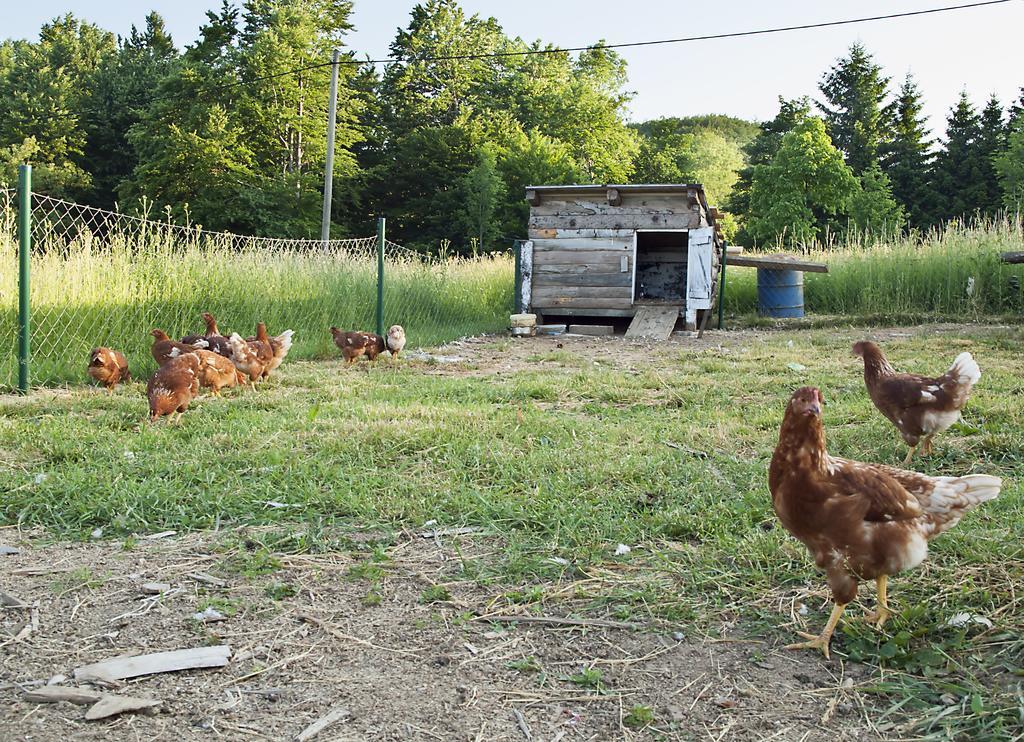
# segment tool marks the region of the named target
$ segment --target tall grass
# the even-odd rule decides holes
[[[1024,309],[1024,294],[1020,291],[1024,278],[1024,266],[1000,263],[1000,253],[1024,249],[1024,228],[1020,219],[1007,219],[972,224],[952,223],[942,230],[924,236],[897,237],[885,241],[855,242],[832,248],[816,247],[802,254],[805,259],[828,263],[829,273],[805,273],[805,308],[807,312],[842,315],[863,320],[970,319],[1019,313]],[[754,313],[757,308],[756,271],[748,268],[727,268],[726,311],[735,314]]]
[[[335,352],[328,327],[373,330],[375,321],[377,270],[375,256],[365,243],[352,242],[326,248],[317,243],[240,241],[234,237],[155,227],[110,232],[101,238],[85,231],[69,238],[56,234],[61,224],[37,231],[31,276],[32,348],[32,383],[49,384],[82,380],[90,348],[105,344],[125,352],[135,373],[146,373],[155,366],[149,355],[150,330],[156,326],[175,336],[202,331],[201,311],[210,311],[217,317],[222,331],[252,335],[257,321],[265,321],[272,335],[289,328],[295,330],[293,358],[321,357]],[[385,263],[385,323],[405,326],[411,347],[438,343],[468,334],[499,330],[505,326],[512,304],[512,260],[504,255],[428,263],[403,250],[390,248]],[[0,347],[0,387],[10,387],[16,377],[17,299],[17,251],[9,211],[6,225],[0,225]]]

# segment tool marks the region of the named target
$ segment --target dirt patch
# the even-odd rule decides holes
[[[140,540],[126,549],[117,542],[53,545],[31,540],[20,542],[21,554],[2,557],[3,591],[36,608],[0,610],[1,725],[6,739],[290,739],[331,710],[342,706],[349,714],[322,733],[319,739],[384,740],[768,739],[874,739],[856,688],[868,678],[866,669],[758,642],[704,640],[675,633],[675,627],[647,625],[632,629],[599,626],[565,627],[511,623],[502,614],[539,615],[538,611],[496,600],[509,588],[468,581],[460,576],[461,557],[495,550],[489,538],[423,538],[410,532],[369,558],[369,552],[308,556],[272,555],[246,547],[245,536],[231,535],[227,552],[224,533]],[[82,706],[26,703],[21,693],[59,674],[70,678],[75,667],[109,658],[221,643],[230,645],[234,657],[226,667],[149,676],[123,682],[115,692],[161,700],[159,712],[87,723]],[[147,582],[167,583],[171,589],[160,596],[145,595],[140,587]],[[225,619],[205,624],[192,616],[209,606]],[[34,620],[38,624],[20,639],[13,638]],[[203,583],[203,573],[223,581],[222,585]],[[0,530],[9,545],[17,534]]]
[[[597,362],[612,368],[636,370],[643,367],[661,365],[667,359],[686,354],[720,355],[775,342],[780,332],[793,331],[792,326],[774,329],[750,329],[723,331],[708,330],[700,340],[690,332],[676,332],[666,341],[658,342],[641,339],[627,339],[623,335],[593,336],[567,334],[517,338],[506,336],[485,336],[466,338],[443,346],[434,353],[423,355],[420,360],[433,358],[433,373],[440,375],[465,375],[482,376],[512,372],[526,368],[549,368],[581,366]],[[1003,332],[1011,328],[995,325],[939,323],[930,325],[900,328],[866,328],[838,327],[827,332],[840,344],[864,338],[884,343],[925,335],[945,335],[972,337]]]

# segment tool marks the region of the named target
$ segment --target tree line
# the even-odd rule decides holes
[[[1023,99],[1010,109],[1008,122],[994,99],[979,115],[965,96],[951,115],[947,140],[936,152],[921,118],[921,97],[911,79],[888,102],[888,80],[858,44],[823,78],[818,116],[809,100],[782,101],[776,118],[761,124],[714,114],[629,123],[626,61],[600,44],[576,55],[506,34],[495,19],[466,15],[456,0],[427,0],[415,7],[389,47],[390,62],[377,66],[346,49],[339,67],[339,93],[333,189],[332,236],[369,233],[376,215],[387,215],[391,238],[426,251],[497,249],[526,234],[525,186],[562,183],[703,182],[712,201],[728,207],[727,230],[745,242],[804,241],[850,230],[927,227],[953,217],[1016,207],[1024,192],[1024,133],[1017,131]],[[70,14],[43,25],[38,41],[0,41],[0,184],[13,182],[18,163],[33,163],[35,190],[75,201],[246,234],[305,237],[319,236],[331,55],[352,28],[350,0],[246,0],[238,7],[226,1],[206,18],[195,41],[180,50],[155,12],[123,39]]]
[[[922,115],[923,95],[909,73],[895,94],[890,92],[890,80],[863,45],[858,43],[823,76],[819,88],[823,100],[813,104],[809,98],[781,100],[776,118],[760,125],[760,131],[743,152],[748,160],[726,202],[731,211],[741,217],[739,239],[744,242],[803,244],[814,240],[827,242],[851,233],[889,233],[938,227],[952,219],[991,218],[1004,211],[1019,212],[1024,196],[1024,94],[1006,110],[994,94],[979,113],[965,90],[948,115],[945,137],[940,143],[931,137]]]

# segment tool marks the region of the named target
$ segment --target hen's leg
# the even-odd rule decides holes
[[[831,637],[847,604],[840,603],[836,603],[829,619],[821,634],[817,636],[803,632],[797,632],[799,635],[811,640],[806,642],[790,644],[785,646],[785,649],[820,649],[824,655],[826,659],[830,659],[829,646]]]
[[[874,624],[876,629],[881,629],[884,624],[891,615],[887,602],[887,575],[881,575],[876,579],[877,591],[877,605],[875,611],[865,615],[865,620]]]
[[[922,453],[928,455],[933,454],[932,439],[934,434],[928,434],[923,440],[923,449]]]
[[[916,443],[915,445],[911,447],[906,456],[904,460],[902,465],[905,467],[909,465],[914,454],[918,446]]]

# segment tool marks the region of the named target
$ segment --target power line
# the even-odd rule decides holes
[[[984,0],[986,1],[914,11],[825,22],[779,27],[749,31],[733,32],[667,39],[613,44],[601,44],[579,47],[537,49],[518,51],[412,58],[407,61],[437,61],[522,56],[640,47],[753,36],[830,27],[924,15],[1009,3],[1014,0]],[[363,64],[371,64],[406,61],[402,59],[395,57],[376,60],[366,60]]]
[[[856,18],[745,31],[710,34],[666,39],[572,47],[554,47],[513,51],[429,56],[404,58],[396,57],[360,60],[351,56],[338,60],[337,64],[355,66],[410,62],[452,61],[559,54],[597,50],[611,50],[737,38],[833,27],[935,14],[1009,3],[1014,0],[985,0],[979,2]],[[304,66],[282,72],[195,90],[155,97],[154,102],[186,95],[195,96],[227,90],[259,82],[332,66],[336,63],[328,61]]]

